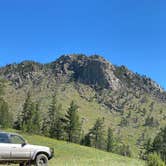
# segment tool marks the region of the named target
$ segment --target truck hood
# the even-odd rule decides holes
[[[26,144],[25,146],[31,149],[37,150],[50,151],[50,148],[45,146],[40,146],[36,145]]]

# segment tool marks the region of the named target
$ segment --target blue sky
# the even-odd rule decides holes
[[[125,65],[130,69],[141,74],[146,75],[158,82],[161,86],[166,88],[166,79],[165,75],[166,57],[166,11],[165,13],[166,4],[166,0],[23,0],[1,0],[0,5],[0,66],[11,63],[29,59],[44,62],[50,62],[63,54],[78,53],[83,53],[89,55],[94,54],[98,54],[103,56],[114,64],[121,65]]]

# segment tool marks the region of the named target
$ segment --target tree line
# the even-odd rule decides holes
[[[57,102],[56,94],[52,96],[52,100],[50,104],[48,109],[48,113],[43,117],[41,117],[41,112],[39,108],[40,104],[32,101],[29,92],[23,106],[21,113],[17,118],[14,124],[14,128],[21,130],[25,132],[40,134],[59,140],[64,140],[70,142],[92,147],[110,152],[117,153],[124,156],[132,157],[132,152],[130,146],[120,142],[117,142],[116,138],[113,133],[113,131],[110,127],[106,130],[104,123],[104,118],[97,118],[94,124],[85,135],[83,129],[81,120],[78,113],[79,106],[73,101],[70,104],[69,108],[67,109],[65,114],[63,114],[62,105]],[[157,135],[153,141],[149,140],[144,147],[145,150],[144,157],[150,164],[154,160],[163,164],[162,160],[166,163],[166,145],[165,147],[166,139],[166,127],[160,131]]]
[[[62,105],[57,102],[56,94],[52,96],[52,100],[49,106],[48,111],[43,117],[41,114],[40,107],[40,103],[32,101],[30,93],[28,93],[22,108],[22,111],[18,114],[17,119],[13,122],[12,114],[9,110],[8,103],[4,100],[3,95],[4,94],[3,90],[3,86],[4,86],[2,81],[0,81],[0,128],[14,128],[18,130],[25,132],[44,135],[59,140],[63,140],[83,145],[100,149],[120,154],[126,156],[133,156],[131,151],[130,146],[117,141],[115,135],[114,137],[113,131],[110,127],[106,130],[104,123],[104,118],[97,118],[93,126],[89,130],[85,135],[83,129],[83,124],[79,116],[78,112],[79,106],[73,101],[71,102],[69,108],[67,109],[65,114],[63,114]],[[147,161],[149,166],[155,163],[161,163],[156,165],[163,166],[163,160],[166,164],[166,127],[160,130],[160,131],[153,140],[150,139],[145,143],[144,148],[145,151],[142,157],[144,159]]]
[[[8,112],[9,109],[7,104],[5,101],[2,106],[0,101],[0,124],[1,124],[0,128],[12,128],[26,132],[35,134],[39,134],[60,140],[63,140],[83,145],[116,153],[126,156],[131,156],[131,152],[128,145],[123,144],[117,148],[116,142],[113,133],[112,129],[109,127],[107,131],[105,131],[104,120],[103,118],[98,118],[95,122],[93,126],[88,133],[84,135],[83,126],[82,128],[82,123],[78,114],[78,106],[72,101],[65,115],[62,112],[62,105],[57,102],[55,94],[52,98],[52,101],[49,107],[48,112],[44,117],[41,117],[41,112],[39,108],[40,104],[32,101],[29,92],[23,106],[23,108],[20,114],[17,116],[17,120],[12,123],[11,116],[10,112]],[[122,149],[120,150],[114,150],[116,149]]]
[[[144,147],[145,151],[143,157],[148,160],[150,157],[150,161],[154,160],[156,164],[157,163],[161,163],[155,165],[164,166],[163,162],[162,162],[163,160],[166,164],[166,127],[162,128],[161,128],[160,131],[153,140],[151,139],[149,139],[145,142]]]
[[[16,121],[14,123],[14,128],[18,130],[23,130],[21,131],[37,134],[41,134],[59,140],[64,140],[69,142],[76,143],[87,146],[94,147],[100,149],[106,150],[110,152],[113,151],[114,142],[114,138],[112,129],[108,128],[107,134],[105,133],[104,118],[98,118],[93,126],[85,136],[84,133],[82,125],[83,125],[78,113],[78,106],[73,100],[70,104],[70,105],[65,114],[62,113],[62,105],[57,102],[56,94],[52,96],[52,100],[50,104],[48,109],[48,113],[43,117],[41,117],[41,113],[39,107],[40,104],[38,103],[33,102],[31,98],[30,93],[28,93],[27,97],[23,105],[23,108],[21,112],[18,116]],[[104,136],[107,135],[107,137]]]

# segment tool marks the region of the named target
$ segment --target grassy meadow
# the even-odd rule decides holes
[[[49,166],[98,166],[144,166],[145,164],[143,161],[136,159],[125,157],[118,155],[102,151],[92,148],[81,146],[76,144],[68,143],[63,141],[59,141],[49,138],[41,136],[35,135],[24,134],[20,133],[24,138],[28,140],[29,143],[33,144],[46,146],[53,147],[55,150],[55,157],[51,160],[49,162]]]

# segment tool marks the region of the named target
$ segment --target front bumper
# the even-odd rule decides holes
[[[51,157],[50,155],[49,160],[54,157],[54,148],[50,148],[51,153]]]

